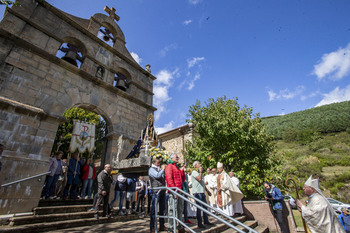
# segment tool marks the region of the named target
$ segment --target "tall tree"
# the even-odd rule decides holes
[[[241,181],[241,188],[246,197],[255,198],[261,195],[262,183],[264,179],[271,176],[271,172],[277,161],[271,154],[273,150],[271,142],[272,138],[266,134],[265,128],[260,119],[258,114],[254,114],[252,109],[245,106],[241,108],[236,99],[227,99],[225,95],[224,97],[220,97],[215,100],[210,98],[203,107],[198,100],[195,105],[190,106],[188,117],[192,118],[188,122],[192,122],[195,126],[194,130],[193,141],[186,144],[186,158],[191,161],[199,160],[205,167],[213,167],[217,165],[217,162],[223,162],[226,170],[233,170]]]

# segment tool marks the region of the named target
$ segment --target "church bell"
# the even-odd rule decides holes
[[[77,57],[76,59],[76,53],[72,51],[68,51],[61,59],[66,61],[76,66],[78,66],[77,62],[76,61]]]
[[[125,91],[126,91],[127,87],[126,86],[126,80],[120,77],[115,77],[116,84],[115,86],[119,89]]]

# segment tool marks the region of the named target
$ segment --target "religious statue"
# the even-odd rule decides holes
[[[139,140],[137,142],[133,149],[126,158],[127,159],[134,157],[137,157],[140,152],[141,148],[156,147],[161,147],[160,145],[160,141],[158,140],[158,136],[156,132],[155,133],[154,122],[154,117],[152,113],[150,113],[147,117],[147,124],[146,128],[141,131],[141,135]]]

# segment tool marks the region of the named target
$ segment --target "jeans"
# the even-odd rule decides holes
[[[118,199],[119,196],[119,212],[122,211],[123,204],[125,191],[115,191],[114,198],[110,203],[110,205],[109,203],[111,209],[115,201],[116,202]]]
[[[46,177],[46,181],[42,194],[43,197],[49,197],[53,195],[55,190],[56,185],[59,177],[58,173],[57,175],[52,176],[48,176]]]
[[[188,203],[187,201],[184,201],[184,207],[183,214],[185,223],[186,222],[189,220],[188,217],[187,207]]]
[[[163,190],[157,195],[156,193],[152,193],[151,196],[152,196],[152,200],[150,216],[150,228],[151,230],[155,228],[155,211],[156,207],[155,202],[156,198],[158,199],[158,203],[159,207],[158,212],[159,210],[159,215],[164,216],[165,208],[165,190]],[[159,225],[160,227],[164,227],[164,218],[159,218]]]
[[[82,198],[85,198],[86,193],[86,189],[88,189],[88,197],[90,200],[91,196],[92,188],[93,180],[90,178],[91,179],[83,180],[82,196]]]
[[[203,211],[198,208],[197,209],[196,216],[198,225],[202,225],[202,212],[203,212],[204,224],[208,224],[209,222],[207,213],[206,213]],[[206,197],[204,193],[196,193],[195,192],[194,197],[200,200],[205,203],[206,203]],[[196,201],[196,204],[204,208],[204,209],[208,209],[205,206]]]
[[[174,212],[175,213],[175,217],[179,219],[181,221],[183,221],[182,215],[183,217],[184,200],[178,197],[176,199],[173,194],[169,194],[168,209],[168,216],[170,217],[174,216]],[[174,231],[174,220],[169,218],[168,221],[168,231]],[[177,229],[179,230],[183,229],[183,226],[181,224],[177,223]],[[175,210],[174,207],[174,203],[175,205]]]

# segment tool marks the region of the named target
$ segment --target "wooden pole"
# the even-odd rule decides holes
[[[289,178],[285,181],[285,185],[288,187],[292,188],[292,185],[288,184],[289,181],[292,181],[292,184],[293,182],[296,190],[296,196],[297,200],[300,200],[298,192],[298,188],[296,183],[295,180],[291,179],[293,178]],[[308,231],[308,228],[307,227],[304,219],[303,218],[301,213],[300,212],[301,216],[301,217],[305,233],[309,232]]]

